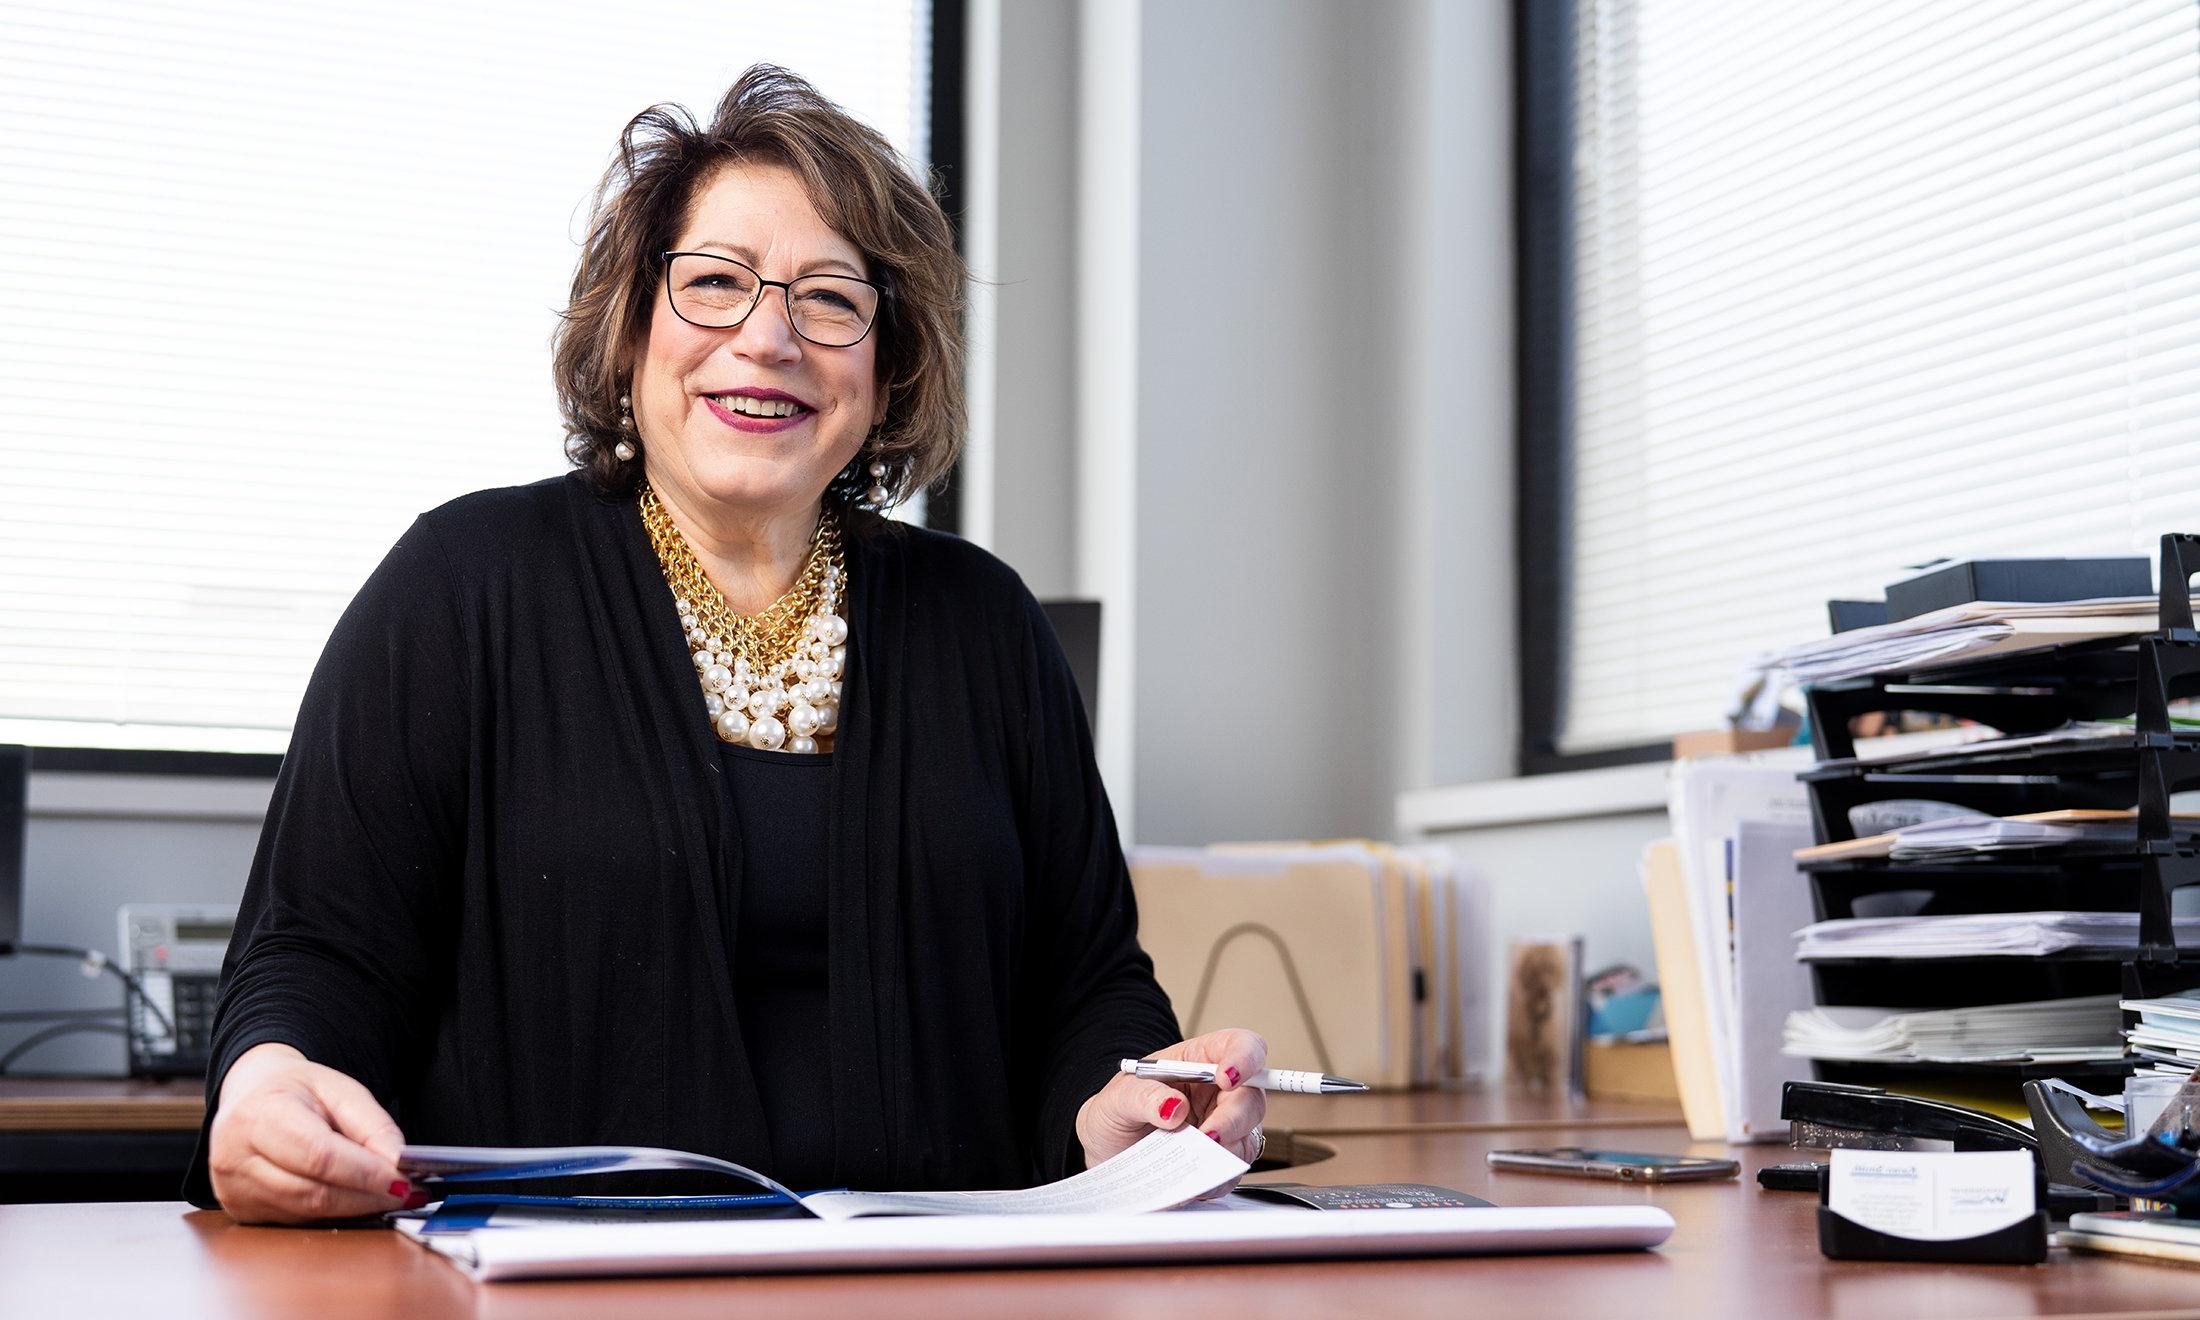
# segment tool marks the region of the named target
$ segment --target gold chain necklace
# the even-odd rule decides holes
[[[704,691],[706,707],[718,738],[769,750],[815,752],[817,735],[830,735],[837,727],[848,626],[839,611],[846,573],[838,520],[822,509],[805,564],[788,591],[762,611],[746,616],[735,613],[705,571],[652,488],[644,482],[638,506],[662,572],[675,597],[682,627]]]

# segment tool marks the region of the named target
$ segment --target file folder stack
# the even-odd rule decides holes
[[[1235,1025],[1261,1032],[1274,1058],[1392,1089],[1468,1078],[1479,1073],[1488,1042],[1488,924],[1481,884],[1448,850],[1349,841],[1138,848],[1129,859],[1140,912],[1140,938],[1188,1036]]]
[[[2159,627],[2155,596],[2127,596],[2042,603],[1976,602],[1951,606],[1909,619],[1854,630],[1796,645],[1761,659],[1758,666],[1798,686],[2035,649],[2071,642],[2148,633]]]
[[[1789,1127],[1781,1115],[1782,1084],[1809,1075],[1809,1067],[1780,1057],[1781,1031],[1789,1013],[1812,1003],[1809,969],[1795,962],[1791,932],[1811,916],[1809,888],[1792,855],[1810,840],[1809,803],[1794,773],[1807,754],[1800,748],[1747,756],[1678,762],[1669,783],[1669,812],[1676,836],[1647,848],[1642,863],[1678,1087],[1692,1138],[1740,1143],[1784,1139]]]
[[[1987,956],[2040,957],[2068,951],[2137,949],[2141,920],[2135,912],[2045,911],[1835,919],[1815,923],[1796,931],[1796,957],[1805,960],[1840,958],[1938,958]],[[2200,942],[2200,919],[2177,919],[2172,926],[2179,945]]]
[[[1932,1010],[1823,1005],[1790,1014],[1782,1051],[1789,1056],[1825,1060],[1966,1063],[2024,1061],[2047,1063],[2111,1061],[2122,1056],[2118,1033],[2121,1018],[2114,994]]]
[[[2139,1014],[2138,1022],[2123,1033],[2133,1056],[2147,1063],[2149,1071],[2185,1077],[2200,1067],[2200,998],[2180,997],[2120,1001],[2121,1009]]]

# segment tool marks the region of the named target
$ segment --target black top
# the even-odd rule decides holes
[[[677,616],[632,498],[603,496],[574,476],[466,496],[417,519],[340,619],[309,685],[252,865],[214,1029],[208,1117],[227,1066],[250,1045],[280,1040],[366,1084],[415,1142],[520,1145],[615,1143],[675,1147],[768,1167],[771,1134],[736,1002],[746,852]],[[858,515],[848,540],[850,635],[843,707],[826,788],[827,1084],[835,1183],[872,1188],[1013,1186],[1061,1176],[1079,1166],[1073,1116],[1123,1058],[1169,1044],[1179,1029],[1137,940],[1131,889],[1073,681],[1045,617],[1011,569],[957,538]],[[185,1192],[208,1205],[203,1138]]]
[[[829,783],[831,755],[795,755],[721,743],[721,759],[742,842],[742,893],[725,897],[724,911],[739,914],[726,939],[733,951],[737,1016],[760,1093],[774,1176],[801,1191],[833,1187],[833,1116],[821,1098],[829,1095],[828,942],[825,793]]]

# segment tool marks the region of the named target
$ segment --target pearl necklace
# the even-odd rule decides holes
[[[653,490],[644,484],[639,509],[669,586],[701,685],[713,731],[721,741],[804,754],[818,752],[817,737],[837,730],[848,625],[838,611],[847,576],[837,520],[823,508],[803,570],[784,596],[754,616],[735,614],[705,573]]]

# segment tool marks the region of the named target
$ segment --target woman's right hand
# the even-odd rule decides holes
[[[226,1211],[240,1223],[295,1223],[373,1215],[402,1207],[412,1192],[396,1165],[404,1141],[398,1126],[364,1086],[342,1072],[310,1061],[293,1046],[271,1042],[255,1046],[236,1058],[223,1080],[210,1136],[209,1168],[214,1191]]]

